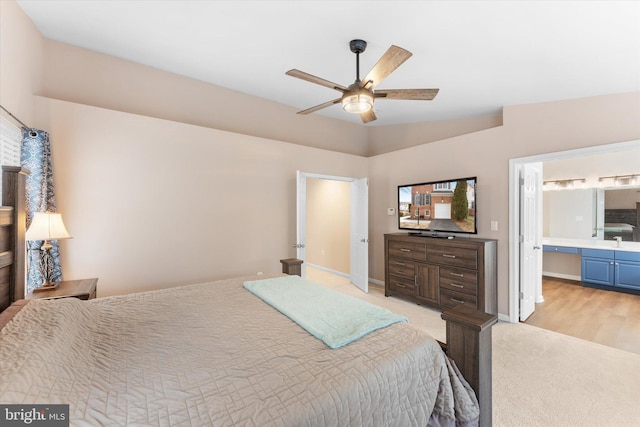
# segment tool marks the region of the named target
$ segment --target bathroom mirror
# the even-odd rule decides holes
[[[618,235],[625,241],[640,241],[640,149],[634,148],[629,150],[611,151],[590,155],[546,161],[543,164],[543,179],[545,186],[543,193],[543,237],[583,239],[602,239],[611,240]]]
[[[596,189],[592,188],[552,191],[543,191],[543,236],[548,237],[582,239],[601,239],[612,240],[619,235],[623,241],[640,241],[640,230],[638,226],[640,219],[640,187],[619,189]]]

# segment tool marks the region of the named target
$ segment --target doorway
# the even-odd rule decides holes
[[[530,298],[531,287],[525,288],[521,277],[533,274],[537,277],[542,278],[542,268],[537,269],[535,273],[523,272],[523,266],[522,262],[523,252],[522,243],[524,239],[523,234],[523,224],[533,219],[527,217],[527,211],[522,208],[521,202],[523,195],[523,184],[522,180],[526,166],[537,163],[548,161],[584,157],[609,153],[615,151],[640,150],[640,140],[635,140],[585,148],[512,159],[509,162],[509,316],[507,320],[512,323],[516,323],[520,320],[521,308],[521,300]],[[541,289],[539,295],[533,295],[537,302],[542,301]],[[541,247],[542,237],[541,231],[537,237]],[[541,188],[537,191],[542,192]]]
[[[340,270],[347,270],[346,274],[336,270],[330,271],[348,277],[349,281],[364,292],[368,292],[368,178],[356,178],[314,174],[297,171],[296,225],[297,241],[294,245],[297,249],[297,258],[303,260],[302,269],[302,277],[306,277],[306,262],[309,255],[319,259],[332,259],[340,265]],[[349,259],[347,265],[340,263],[340,257]],[[307,229],[311,226],[323,227],[320,231]],[[324,244],[317,245],[318,241],[326,243],[329,253],[325,252]],[[309,191],[313,191],[316,197],[311,200]],[[338,242],[331,242],[332,238],[342,240]],[[317,246],[307,248],[309,242]]]

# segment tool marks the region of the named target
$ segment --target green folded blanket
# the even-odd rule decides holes
[[[244,287],[298,324],[315,337],[321,340],[331,348],[338,348],[354,341],[374,331],[399,322],[408,322],[407,318],[383,308],[337,292],[318,284],[304,280],[298,276],[286,276],[284,277],[244,282]]]

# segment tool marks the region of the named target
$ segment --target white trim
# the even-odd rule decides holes
[[[498,320],[500,321],[507,322],[514,323],[512,322],[511,322],[509,316],[501,313],[498,313]]]
[[[349,279],[350,275],[346,273],[335,270],[322,266],[310,263],[308,263],[307,266],[320,270],[328,272]]]
[[[520,251],[519,238],[519,225],[520,221],[519,202],[520,193],[519,182],[520,171],[525,163],[540,162],[606,153],[640,148],[640,140],[633,140],[596,146],[543,154],[525,157],[509,159],[509,309],[508,322],[517,323],[519,316],[519,295],[520,291],[519,268]]]
[[[304,175],[307,179],[320,179],[338,181],[352,182],[357,180],[357,178],[348,177],[344,177],[328,175],[311,173],[304,172],[300,171],[300,173]]]
[[[553,277],[557,278],[564,279],[572,280],[580,282],[582,277],[573,275],[560,273],[551,272],[547,272],[543,271],[543,276]]]
[[[370,278],[369,277],[369,282],[374,284],[380,286],[384,287],[385,286],[385,282],[381,280]]]

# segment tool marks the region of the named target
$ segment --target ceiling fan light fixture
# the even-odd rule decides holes
[[[359,114],[367,112],[373,108],[373,104],[374,100],[372,95],[367,91],[358,91],[358,92],[349,94],[345,94],[342,100],[343,109],[350,113]]]

